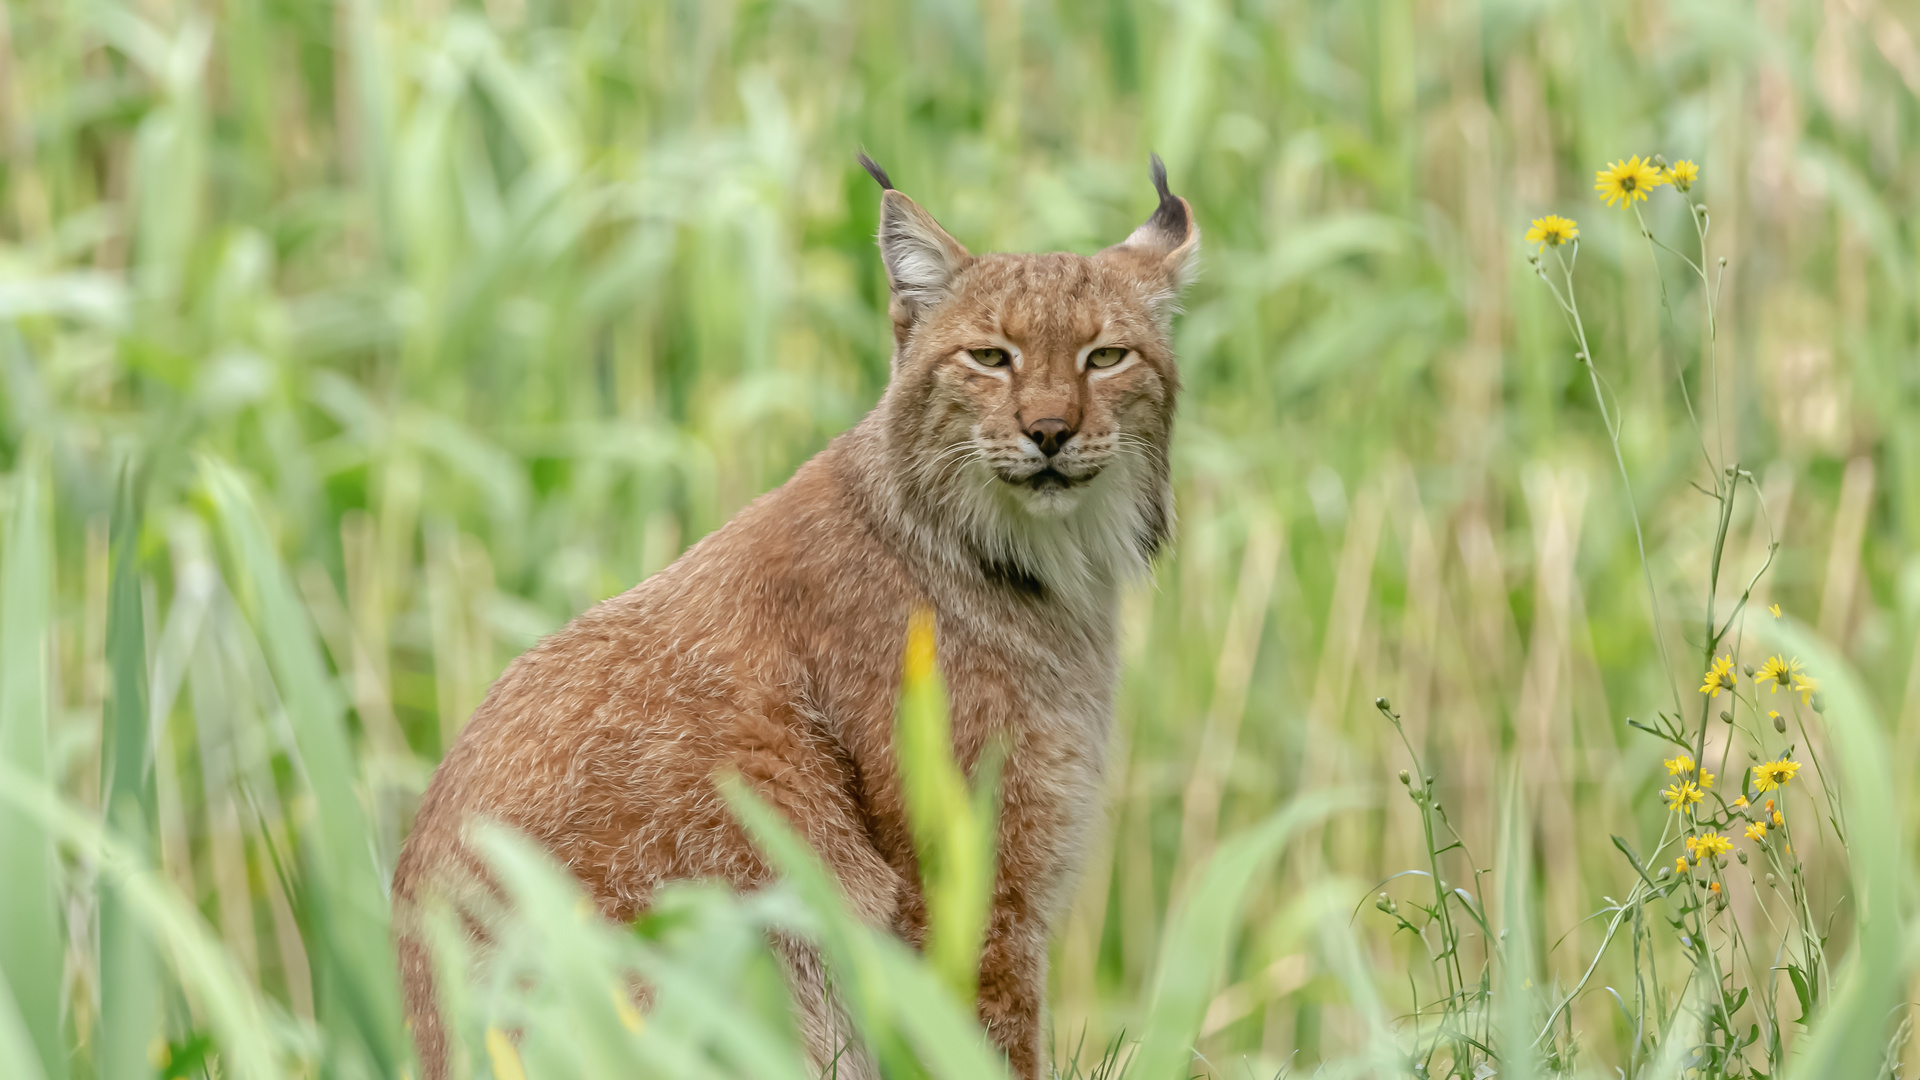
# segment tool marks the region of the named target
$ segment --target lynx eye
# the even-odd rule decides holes
[[[1007,351],[999,348],[989,347],[987,348],[976,348],[968,350],[969,354],[974,361],[984,367],[993,368],[1003,367],[1010,361]]]
[[[1121,362],[1126,356],[1129,351],[1126,347],[1111,346],[1093,350],[1088,354],[1087,361],[1088,367],[1098,369],[1110,368]]]

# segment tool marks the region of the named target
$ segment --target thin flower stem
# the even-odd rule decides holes
[[[1630,477],[1626,468],[1617,430],[1606,406],[1592,353],[1572,288],[1572,266],[1556,249],[1556,259],[1561,266],[1566,287],[1566,298],[1561,300],[1559,291],[1542,271],[1540,275],[1548,284],[1567,315],[1579,346],[1582,363],[1588,373],[1623,485],[1650,606],[1655,639],[1661,654],[1666,680],[1677,711],[1682,707],[1673,667],[1664,638],[1657,594],[1645,548],[1643,529],[1634,499]],[[1578,245],[1575,241],[1573,258],[1577,261]]]
[[[1676,364],[1674,373],[1684,404],[1709,473],[1713,478],[1718,492],[1720,471],[1707,447],[1704,432],[1687,387],[1684,368]],[[1662,309],[1671,325],[1672,321],[1672,311],[1663,275],[1650,245],[1650,261],[1655,269]],[[1636,206],[1633,211],[1642,235],[1652,244],[1656,241]],[[1717,398],[1716,393],[1716,422],[1718,427]],[[1722,460],[1726,456],[1722,447]]]

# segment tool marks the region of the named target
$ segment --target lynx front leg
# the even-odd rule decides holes
[[[982,953],[978,1014],[982,1024],[1007,1057],[1012,1075],[1020,1080],[1042,1080],[1045,1074],[1045,1045],[1042,1022],[1047,974],[1047,934],[1045,924],[1027,911],[1027,905],[1018,898],[997,894]]]

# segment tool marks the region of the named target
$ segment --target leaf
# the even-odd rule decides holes
[[[1360,798],[1349,792],[1320,792],[1297,798],[1257,826],[1222,844],[1168,917],[1141,1042],[1128,1075],[1143,1080],[1167,1080],[1185,1075],[1205,1012],[1222,979],[1230,939],[1240,923],[1246,895],[1256,876],[1276,857],[1297,830],[1345,807],[1360,805]]]
[[[345,704],[325,667],[312,623],[274,549],[254,500],[240,474],[224,463],[203,455],[199,467],[233,560],[254,600],[254,617],[298,748],[302,776],[314,795],[314,813],[300,827],[311,872],[302,882],[315,916],[310,952],[328,976],[318,979],[329,1014],[346,1020],[336,1033],[353,1032],[370,1060],[388,1074],[396,1072],[403,1052],[397,971],[389,934],[389,912],[385,885],[376,870],[365,815],[353,782],[357,771],[345,724]]]
[[[101,874],[113,881],[128,913],[149,939],[165,951],[179,980],[203,1010],[220,1045],[224,1072],[250,1080],[267,1080],[285,1075],[275,1062],[272,1042],[275,1030],[284,1026],[284,1017],[270,1023],[267,1008],[192,904],[180,895],[172,883],[148,866],[143,855],[59,797],[44,780],[28,776],[7,762],[0,762],[0,803],[29,816],[41,829],[97,866]],[[150,1066],[144,1058],[133,1076],[149,1075]]]
[[[865,925],[852,915],[832,874],[778,813],[752,793],[737,777],[725,777],[719,785],[732,810],[759,847],[818,920],[816,939],[854,1024],[880,1054],[897,1053],[900,1046],[910,1047],[915,1061],[936,1076],[954,1080],[992,1080],[1006,1076],[1004,1063],[974,1022],[946,989],[935,971],[891,933]],[[914,1061],[897,1059],[901,1072],[909,1071]]]
[[[150,857],[156,812],[152,749],[149,728],[143,601],[137,557],[141,522],[132,462],[124,465],[109,528],[110,570],[105,648],[110,690],[105,703],[101,787],[107,820],[115,835],[139,858]],[[96,1050],[104,1076],[136,1076],[148,1070],[149,1047],[159,1031],[161,1012],[159,960],[137,919],[130,914],[114,880],[102,880],[99,903],[100,1040]]]
[[[971,1004],[976,999],[981,947],[990,917],[994,884],[1000,749],[990,743],[978,770],[981,775],[972,794],[955,759],[946,688],[938,670],[933,612],[921,608],[910,617],[895,730],[896,753],[927,905],[926,956],[962,1004]]]
[[[1904,820],[1894,797],[1903,787],[1896,779],[1893,753],[1860,678],[1839,652],[1789,618],[1765,626],[1781,651],[1806,657],[1808,669],[1820,672],[1827,703],[1822,717],[1835,754],[1828,782],[1836,785],[1848,828],[1851,887],[1859,917],[1852,948],[1824,994],[1817,980],[1802,974],[1795,993],[1803,999],[1802,1022],[1809,1023],[1808,1035],[1794,1048],[1796,1077],[1867,1076],[1883,1068],[1886,1017],[1901,999],[1908,975],[1905,920],[1908,867]]]
[[[1805,971],[1798,964],[1789,964],[1787,969],[1802,1014],[1794,1021],[1806,1026],[1814,1009],[1814,992]]]
[[[0,725],[0,761],[38,784],[45,781],[50,703],[52,603],[54,576],[45,451],[31,441],[16,463],[0,583]],[[37,1058],[36,1070],[51,1080],[64,1080],[68,1073],[59,996],[46,990],[60,984],[64,969],[64,943],[55,888],[56,854],[49,834],[30,814],[10,806],[0,806],[0,873],[7,885],[0,893],[0,969],[10,989],[10,1003],[0,1013],[17,1012],[11,1021]],[[22,1064],[0,1060],[7,1070],[25,1075]]]
[[[1615,833],[1611,838],[1615,847],[1621,851],[1628,859],[1631,865],[1644,883],[1652,890],[1659,891],[1659,886],[1649,877],[1642,861],[1629,842]]]

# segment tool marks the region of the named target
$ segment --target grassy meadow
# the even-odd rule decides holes
[[[1176,330],[1185,387],[1176,436],[1177,542],[1125,604],[1125,663],[1103,829],[1053,950],[1051,1010],[1063,1074],[1136,1076],[1493,1075],[1609,1076],[1834,1076],[1904,1075],[1915,856],[1908,791],[1920,742],[1920,12],[1896,1],[1206,0],[580,0],[25,0],[0,9],[0,1071],[17,1076],[399,1076],[405,1068],[384,885],[429,772],[506,662],[574,614],[660,568],[864,414],[884,386],[891,340],[863,147],[970,248],[1090,252],[1125,235],[1153,207],[1146,155],[1156,149],[1204,229],[1203,269]],[[691,887],[634,935],[572,922],[565,881],[508,836],[488,840],[524,914],[495,971],[456,1003],[470,1076],[802,1076],[763,942],[770,926],[819,934],[889,1075],[992,1075],[950,991],[968,980],[848,925],[795,850],[792,889],[743,900]],[[1790,750],[1809,766],[1785,788],[1796,871],[1740,834],[1697,898],[1663,794],[1676,748],[1634,724],[1680,734],[1729,802],[1754,764]],[[1699,163],[1692,189],[1609,209],[1592,178],[1616,159],[1652,154]],[[1577,250],[1578,335],[1529,260],[1528,221],[1552,211],[1579,221],[1579,245],[1544,250],[1551,282]],[[1778,653],[1803,659],[1824,696],[1768,692],[1738,670]],[[648,1018],[604,990],[635,969],[668,990]],[[1732,696],[1696,693],[1710,655],[1735,655]],[[1699,973],[1723,944],[1743,991]],[[1715,1015],[1745,1054],[1699,1050]]]

